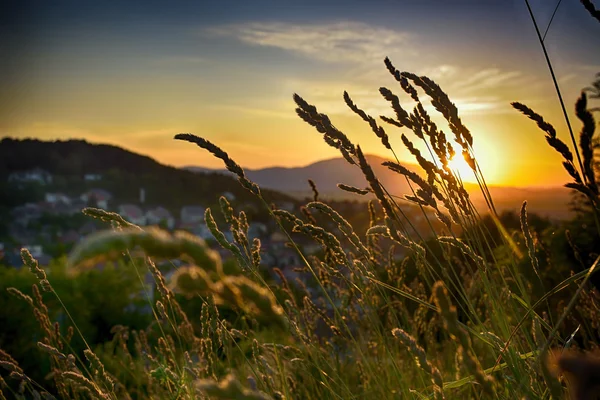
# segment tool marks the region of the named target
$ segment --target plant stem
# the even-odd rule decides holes
[[[570,134],[581,171],[584,171],[577,144],[570,122],[566,109],[559,86],[548,54],[542,37],[540,31],[529,3],[529,0],[525,0],[528,10],[534,26],[541,46],[553,81],[555,87],[568,129]]]
[[[556,14],[562,2],[562,0],[559,0],[556,6],[549,22],[545,30],[544,34],[542,38],[542,41],[544,41]]]

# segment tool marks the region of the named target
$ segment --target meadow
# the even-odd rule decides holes
[[[319,198],[318,187],[313,187],[314,198],[296,214],[272,206],[226,151],[197,135],[182,133],[174,136],[213,154],[236,176],[241,186],[252,193],[288,239],[287,246],[298,252],[307,281],[289,279],[281,270],[265,271],[261,264],[261,242],[248,234],[249,222],[245,213],[236,211],[224,196],[219,199],[220,208],[206,209],[205,221],[216,241],[236,260],[225,267],[220,256],[201,239],[186,232],[136,226],[115,213],[88,207],[82,213],[105,222],[106,230],[89,236],[72,251],[63,268],[43,269],[25,248],[21,253],[32,289],[9,288],[7,292],[23,304],[22,313],[38,325],[35,337],[19,337],[19,343],[30,343],[46,362],[47,376],[32,376],[22,361],[0,348],[0,398],[123,399],[414,399],[595,399],[600,391],[600,360],[596,351],[600,338],[600,296],[594,274],[599,264],[600,212],[596,125],[588,98],[600,97],[598,81],[582,93],[574,107],[578,120],[570,134],[570,144],[565,143],[552,125],[525,104],[513,103],[513,108],[538,126],[572,180],[565,185],[573,190],[575,218],[553,225],[528,214],[525,200],[518,214],[498,214],[472,147],[477,138],[463,123],[449,96],[430,78],[398,70],[388,58],[384,64],[397,85],[378,89],[394,117],[368,115],[347,92],[342,96],[346,104],[380,140],[395,161],[384,164],[405,178],[412,191],[402,198],[392,195],[378,180],[359,145],[354,143],[311,103],[295,93],[296,113],[352,165],[363,173],[370,186],[361,189],[340,183],[339,189],[372,198],[364,208],[370,219],[369,230],[358,232],[337,212]],[[71,308],[78,300],[63,301],[65,290],[57,286],[60,277],[89,276],[87,291],[107,291],[118,297],[130,287],[141,289],[139,301],[148,305],[148,319],[112,327],[112,339],[88,341]],[[475,209],[451,160],[462,156],[475,174],[488,210]],[[424,172],[420,175],[408,169],[396,158],[388,135],[399,135]],[[430,224],[431,235],[420,237],[403,211],[407,202],[418,206]],[[111,280],[102,280],[105,287],[94,285],[94,265],[112,261]],[[302,234],[322,247],[316,254],[306,254],[292,236]],[[174,275],[166,279],[157,264],[180,259]],[[149,271],[157,291],[150,293],[144,284],[144,277]],[[427,153],[417,150],[416,141],[424,143]],[[232,232],[233,242],[226,239],[225,231]],[[112,311],[122,310],[128,299]],[[433,120],[442,117],[443,128]]]

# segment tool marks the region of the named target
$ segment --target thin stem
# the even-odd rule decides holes
[[[542,41],[544,41],[549,30],[555,16],[559,8],[562,1],[563,0],[559,0],[554,10],[550,20],[545,30],[543,37],[542,36]]]
[[[555,87],[568,129],[570,134],[581,171],[584,171],[583,164],[581,160],[576,140],[570,122],[566,109],[559,86],[548,54],[542,37],[534,15],[530,6],[529,0],[525,0],[529,13],[533,23],[541,46],[553,81]]]

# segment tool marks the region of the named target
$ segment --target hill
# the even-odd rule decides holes
[[[314,181],[320,193],[330,198],[349,198],[356,199],[356,196],[340,190],[336,185],[340,183],[361,188],[367,187],[368,185],[361,171],[342,158],[334,158],[316,162],[303,167],[292,168],[276,167],[255,170],[245,169],[247,176],[262,187],[269,188],[294,194],[300,197],[309,196],[311,191],[307,182],[309,178]],[[387,159],[374,155],[367,155],[366,157],[379,180],[389,189],[393,189],[393,193],[406,193],[409,189],[405,179],[396,173],[381,165]],[[185,169],[198,172],[212,171],[201,167],[186,167]],[[412,164],[402,164],[412,171],[421,172],[420,167]],[[229,173],[225,170],[211,170],[225,174]]]
[[[315,183],[321,195],[330,199],[368,199],[368,196],[359,196],[342,191],[337,186],[338,182],[364,189],[367,184],[362,172],[340,157],[316,162],[306,166],[294,168],[277,167],[254,170],[245,169],[247,176],[262,187],[286,192],[302,199],[312,195],[307,180],[312,179]],[[519,211],[523,201],[527,199],[529,210],[545,216],[557,219],[564,219],[572,216],[568,206],[571,197],[570,190],[563,187],[539,188],[522,188],[499,186],[490,186],[489,189],[495,202],[496,208],[500,211]],[[378,178],[391,193],[398,196],[410,193],[406,180],[401,176],[381,165],[387,159],[373,155],[366,156]],[[485,211],[487,207],[478,185],[466,183],[465,187],[470,194],[473,202],[478,209]],[[205,173],[209,171],[225,174],[230,174],[225,170],[211,170],[200,167],[184,167],[188,170]],[[419,165],[402,163],[405,167],[424,176]]]
[[[214,172],[196,173],[161,164],[149,157],[131,152],[119,147],[105,144],[94,144],[83,140],[47,141],[5,138],[0,141],[0,179],[5,186],[9,174],[41,168],[53,175],[52,183],[45,188],[46,191],[55,191],[74,196],[92,188],[102,188],[112,193],[116,201],[123,203],[139,203],[140,189],[145,191],[145,205],[150,206],[162,206],[176,212],[183,206],[193,204],[208,206],[215,204],[222,193],[227,192],[233,194],[239,203],[258,205],[258,200],[241,186],[233,177]],[[294,201],[290,196],[271,190],[264,190],[263,194],[270,202],[281,202]],[[84,179],[85,174],[95,174],[100,176],[101,180],[91,181]]]

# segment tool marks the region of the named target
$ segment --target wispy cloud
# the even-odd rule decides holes
[[[390,49],[397,51],[401,50],[406,54],[415,54],[415,50],[410,40],[412,35],[406,32],[373,26],[365,23],[357,22],[335,22],[323,24],[292,24],[279,22],[263,23],[254,22],[238,25],[230,25],[210,28],[209,32],[215,34],[234,37],[246,43],[255,45],[273,47],[297,53],[326,62],[362,62],[366,60],[381,59],[387,55]]]
[[[491,114],[513,112],[509,105],[509,101],[500,98],[496,96],[489,96],[485,97],[469,97],[463,98],[459,97],[453,100],[462,115],[484,113],[488,115]]]
[[[417,72],[420,75],[424,75],[429,77],[433,79],[453,79],[460,75],[461,69],[455,65],[443,64],[432,67],[426,68],[423,71]]]
[[[292,80],[286,84],[290,87],[302,88],[301,95],[306,96],[306,100],[316,105],[320,111],[331,114],[353,114],[345,104],[342,97],[343,90],[347,90],[353,100],[359,107],[372,116],[385,115],[389,116],[393,114],[389,103],[383,99],[378,90],[378,86],[369,83],[355,82],[350,84],[339,80],[323,81],[304,81]],[[491,77],[484,86],[478,79],[460,88],[453,85],[453,79],[465,81],[469,79],[466,71],[453,67],[452,79],[446,79],[435,79],[448,94],[458,108],[461,115],[486,113],[484,114],[493,114],[510,112],[513,110],[508,106],[511,97],[503,94],[495,94],[502,86],[502,79],[495,83]],[[411,111],[415,103],[395,85],[388,85],[400,97],[402,105],[407,111]],[[437,114],[426,95],[421,92],[420,96],[426,108],[433,115]]]
[[[460,60],[438,60],[430,54],[425,58],[419,36],[411,32],[381,27],[361,22],[346,21],[311,24],[300,24],[280,22],[248,22],[240,24],[212,27],[204,33],[233,38],[248,45],[276,48],[335,66],[335,77],[320,74],[319,78],[297,77],[286,80],[285,85],[294,91],[301,89],[302,94],[324,111],[333,114],[351,114],[341,99],[342,91],[347,90],[360,107],[372,115],[389,114],[389,104],[378,94],[378,87],[383,85],[399,91],[383,65],[382,61],[387,55],[400,64],[398,68],[407,68],[412,72],[432,78],[447,92],[462,114],[492,114],[510,112],[509,102],[525,95],[538,88],[539,77],[530,75],[519,69],[505,69],[494,66],[476,66]],[[407,100],[407,109],[412,108],[411,102]],[[262,110],[245,110],[254,113]]]
[[[508,86],[516,86],[521,84],[527,79],[520,71],[505,71],[495,68],[491,68],[468,74],[464,74],[462,79],[459,80],[454,86],[464,92],[472,92],[485,91],[493,89],[497,89]]]

